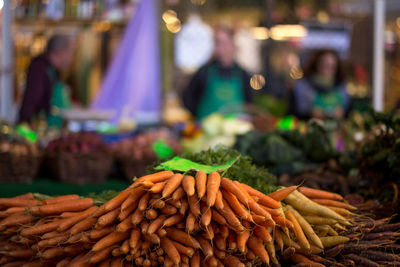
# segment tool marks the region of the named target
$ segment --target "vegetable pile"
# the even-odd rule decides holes
[[[361,232],[352,225],[355,208],[344,202],[340,195],[308,188],[293,186],[281,189],[266,195],[245,184],[222,177],[218,172],[205,173],[199,170],[191,176],[169,171],[162,171],[138,178],[133,184],[110,200],[97,207],[93,198],[81,198],[76,195],[61,196],[40,201],[30,194],[8,199],[0,199],[0,234],[0,265],[5,266],[95,266],[252,266],[261,264],[282,263],[286,260],[296,263],[307,263],[313,266],[322,266],[325,255],[322,250],[345,243],[351,239],[350,234]],[[320,254],[319,258],[314,254]]]
[[[72,153],[108,153],[108,148],[106,144],[102,140],[99,135],[87,132],[82,132],[78,133],[69,133],[62,136],[50,142],[45,150],[49,153],[69,152]]]

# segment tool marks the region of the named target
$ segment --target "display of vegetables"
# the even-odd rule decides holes
[[[126,139],[116,143],[112,147],[112,149],[118,158],[130,158],[137,161],[153,162],[158,158],[153,146],[157,141],[161,140],[167,144],[171,148],[173,153],[180,153],[180,145],[176,140],[172,138],[170,133],[166,130],[161,129],[156,131],[150,131],[138,134],[132,138]]]
[[[310,188],[293,186],[278,190],[266,195],[245,184],[223,177],[217,171],[207,174],[201,171],[185,174],[163,171],[141,177],[126,189],[98,207],[93,198],[81,198],[75,194],[40,200],[29,194],[7,199],[0,199],[0,234],[0,263],[4,266],[256,266],[262,264],[298,263],[321,267],[328,260],[326,254],[333,247],[341,246],[351,239],[350,234],[360,232],[354,226],[356,208],[346,203],[340,195]],[[352,255],[345,254],[344,260],[362,261]],[[377,234],[376,239],[392,239],[385,234]],[[342,266],[339,259],[335,266]],[[397,257],[392,254],[392,263]],[[393,228],[381,230],[386,232]],[[329,258],[332,262],[337,260]]]
[[[46,151],[49,153],[57,153],[61,152],[76,153],[81,153],[85,154],[90,153],[108,153],[109,151],[107,145],[103,141],[99,135],[93,133],[87,132],[80,132],[78,133],[71,133],[65,134],[58,138],[51,141],[47,146]]]

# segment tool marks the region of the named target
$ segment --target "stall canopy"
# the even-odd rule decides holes
[[[97,109],[115,110],[115,115],[111,121],[116,124],[121,119],[132,118],[139,122],[143,121],[148,122],[157,122],[160,116],[161,102],[161,85],[158,31],[158,22],[157,15],[156,0],[143,0],[138,3],[137,9],[127,27],[119,48],[107,72],[98,95],[92,104],[92,108]]]

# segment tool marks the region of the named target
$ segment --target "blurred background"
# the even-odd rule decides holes
[[[306,125],[312,118],[335,122],[329,126],[333,146],[339,150],[354,148],[365,136],[369,129],[361,126],[368,118],[368,111],[395,111],[400,109],[400,0],[231,0],[0,0],[1,16],[0,79],[0,106],[2,151],[8,153],[21,137],[36,149],[16,149],[13,153],[64,162],[62,169],[53,171],[71,183],[94,183],[99,181],[87,179],[89,173],[66,175],[68,169],[77,172],[79,162],[86,162],[79,156],[70,156],[75,153],[93,156],[100,151],[106,151],[124,167],[110,171],[115,174],[122,169],[128,178],[145,173],[145,166],[157,159],[164,159],[182,151],[195,152],[221,144],[238,147],[236,136],[254,130],[265,133],[280,129],[305,131]],[[97,159],[98,171],[107,178],[113,159]],[[21,174],[22,179],[36,176],[36,172],[27,168],[28,174]],[[11,182],[15,180],[17,169],[8,170]],[[61,152],[70,152],[68,164]],[[136,166],[137,173],[127,170],[126,166]],[[124,163],[127,159],[139,161],[142,164]],[[31,166],[32,162],[26,161],[21,165]]]

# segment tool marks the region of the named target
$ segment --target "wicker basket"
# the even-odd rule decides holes
[[[49,153],[46,160],[51,173],[57,179],[65,183],[81,185],[84,184],[93,184],[100,183],[105,181],[110,171],[112,163],[112,157],[110,154],[100,153],[83,153],[61,152]]]
[[[138,160],[131,157],[119,157],[117,162],[118,164],[119,169],[122,175],[128,182],[132,182],[134,177],[138,177],[142,176],[146,174],[146,168],[156,160],[156,157],[147,158]]]
[[[31,183],[36,176],[38,172],[40,166],[41,160],[41,156],[37,155],[17,155],[7,152],[0,152],[0,182],[9,183]]]

